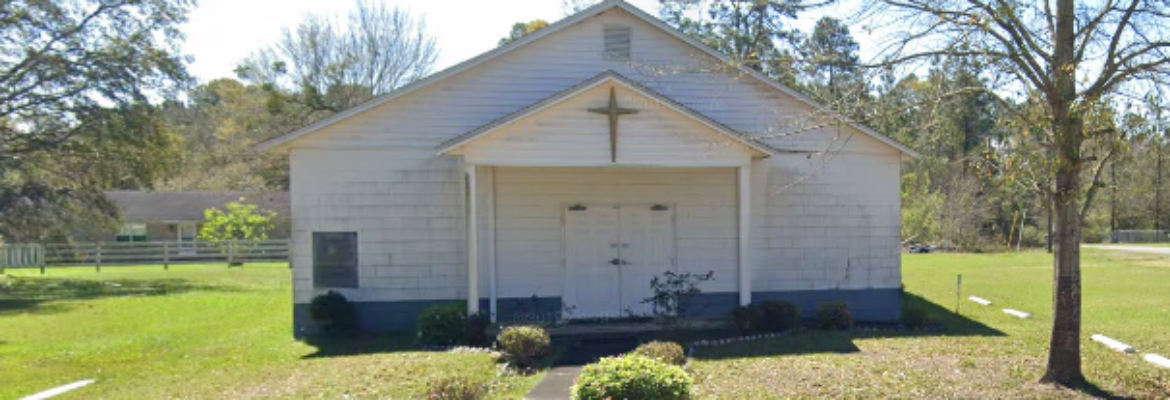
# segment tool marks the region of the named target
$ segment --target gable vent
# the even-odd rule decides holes
[[[628,26],[612,25],[606,25],[604,28],[604,59],[609,60],[626,61],[630,59],[631,49],[631,30]]]

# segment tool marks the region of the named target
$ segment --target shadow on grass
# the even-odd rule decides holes
[[[383,353],[390,353],[421,350],[416,344],[414,336],[408,333],[391,333],[389,334],[359,334],[328,336],[314,336],[304,339],[305,343],[316,348],[315,352],[303,357],[303,359],[337,357]]]
[[[1135,397],[1120,396],[1102,388],[1090,382],[1084,382],[1081,386],[1072,388],[1072,389],[1094,398],[1101,399],[1119,400],[1124,399],[1134,399]]]
[[[896,337],[984,336],[1006,336],[1003,332],[953,312],[914,294],[906,293],[903,299],[905,307],[923,309],[927,314],[930,322],[928,329],[918,330],[906,329],[897,324],[861,324],[858,329],[847,331],[827,331],[809,330],[790,334],[770,340],[740,342],[713,348],[707,348],[696,352],[695,358],[708,360],[830,353],[843,354],[855,353],[861,351],[853,341],[860,339]]]
[[[952,310],[941,306],[917,295],[908,292],[903,295],[904,308],[917,308],[925,311],[931,324],[935,324],[941,329],[934,332],[915,332],[922,336],[1006,336],[1006,334],[989,326],[956,313]]]
[[[105,280],[78,279],[47,277],[25,277],[7,276],[4,280],[0,280],[0,315],[19,313],[33,313],[44,314],[68,311],[71,307],[57,302],[63,300],[84,300],[114,297],[159,296],[185,293],[197,291],[232,292],[244,291],[239,287],[220,285],[199,284],[185,279],[170,278],[156,279],[127,279]]]

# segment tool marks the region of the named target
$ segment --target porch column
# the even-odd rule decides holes
[[[738,168],[738,202],[739,216],[738,228],[739,298],[739,303],[744,306],[750,305],[752,293],[751,280],[750,245],[750,232],[751,210],[750,206],[751,192],[751,163]]]
[[[467,216],[468,238],[467,252],[468,260],[468,289],[467,308],[469,315],[479,312],[478,255],[478,204],[477,197],[478,187],[476,165],[468,163],[465,167],[467,184]]]
[[[490,321],[493,323],[497,322],[497,314],[498,310],[497,303],[497,268],[496,253],[497,249],[496,232],[496,220],[495,167],[490,167],[485,170],[488,180],[484,187],[487,192],[485,197],[487,217],[486,225],[487,260],[486,258],[489,281],[489,305]]]

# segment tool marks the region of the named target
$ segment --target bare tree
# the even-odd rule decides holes
[[[883,0],[864,9],[860,16],[888,31],[886,48],[875,67],[918,65],[944,56],[978,59],[990,66],[987,73],[1007,82],[992,94],[1008,104],[1010,98],[1031,98],[1044,105],[1044,119],[1037,124],[1042,144],[1052,155],[1049,184],[1036,188],[1052,199],[1055,224],[1055,310],[1047,369],[1042,381],[1073,387],[1085,384],[1080,358],[1081,309],[1080,245],[1083,219],[1099,186],[1101,173],[1118,146],[1108,146],[1104,154],[1087,154],[1086,144],[1114,137],[1110,129],[1086,129],[1086,115],[1094,109],[1117,98],[1138,98],[1153,92],[1148,87],[1165,85],[1170,61],[1170,2],[1163,0],[1110,0],[1078,4],[1072,0],[1047,0],[1028,2],[1005,0]],[[1082,173],[1087,174],[1092,181],[1084,185]]]
[[[397,8],[387,8],[384,4],[359,1],[344,24],[326,16],[310,15],[295,28],[286,30],[278,43],[253,55],[242,63],[237,72],[243,79],[300,94],[298,99],[316,111],[338,112],[426,76],[432,71],[438,55],[435,38],[428,32],[425,21]]]

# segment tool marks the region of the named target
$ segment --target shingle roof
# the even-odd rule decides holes
[[[452,76],[471,69],[490,60],[548,36],[592,17],[616,8],[621,9],[650,24],[715,58],[736,66],[738,70],[753,78],[814,108],[844,121],[869,136],[896,149],[909,157],[916,158],[920,155],[912,149],[859,123],[841,115],[757,71],[732,62],[729,57],[672,27],[664,22],[629,4],[622,0],[605,0],[578,13],[556,22],[545,28],[450,67],[376,98],[310,124],[297,130],[271,138],[255,146],[254,150],[263,151],[274,149],[308,134],[348,119]]]
[[[288,192],[255,192],[233,191],[211,192],[158,192],[136,191],[108,191],[105,196],[118,207],[124,222],[183,222],[204,220],[204,211],[209,208],[222,208],[229,202],[243,200],[250,204],[257,204],[259,208],[274,211],[281,215],[288,215],[290,205]]]

